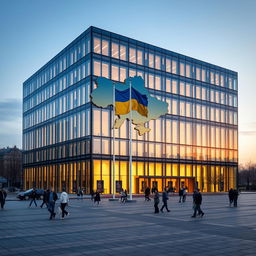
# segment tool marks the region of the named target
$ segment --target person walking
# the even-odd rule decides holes
[[[100,194],[98,191],[97,191],[94,198],[94,203],[98,202],[97,203],[98,206],[100,201],[101,201]]]
[[[126,201],[126,195],[124,190],[123,189],[122,187],[121,192],[121,203],[125,203]]]
[[[160,201],[159,196],[158,190],[156,188],[154,192],[155,193],[154,196],[154,204],[155,212],[153,213],[156,213],[154,214],[159,213],[159,207],[158,206]]]
[[[168,197],[168,193],[166,188],[165,188],[163,193],[162,196],[162,200],[163,204],[161,208],[161,212],[163,213],[163,209],[166,208],[167,212],[171,212],[170,211],[168,208],[167,201],[169,198]]]
[[[90,192],[91,197],[91,201],[95,200],[94,199],[94,195],[95,196],[94,190],[91,190],[91,194]]]
[[[145,201],[151,201],[150,196],[150,189],[148,186],[145,191]]]
[[[70,214],[65,210],[65,209],[69,201],[69,197],[64,188],[63,187],[62,192],[60,196],[60,200],[61,206],[62,215],[61,219],[64,219],[65,214],[66,216]]]
[[[49,217],[50,221],[53,217],[54,219],[56,215],[55,210],[55,203],[58,198],[57,194],[55,193],[53,188],[51,188],[47,197],[48,205],[48,210],[50,213],[50,219]]]
[[[187,194],[187,188],[185,187],[184,186],[183,191],[182,202],[185,203]]]
[[[34,201],[34,203],[37,208],[36,197],[36,190],[37,189],[33,188],[31,196],[31,201],[29,205],[30,208],[32,204]]]
[[[234,191],[232,187],[229,191],[228,195],[229,197],[229,203],[230,207],[231,207],[234,200]]]
[[[236,188],[233,192],[233,195],[234,207],[237,207],[237,202],[239,194],[238,190]]]
[[[180,188],[179,191],[179,203],[181,203],[183,198],[183,188]]]
[[[194,214],[190,217],[195,218],[198,211],[198,215],[201,215],[202,218],[204,216],[204,212],[201,210],[202,196],[199,190],[200,189],[196,189],[194,192],[193,197],[193,202]]]
[[[0,192],[0,201],[2,211],[4,208],[5,202],[7,195],[6,191],[3,189],[1,189]]]
[[[40,207],[42,208],[45,203],[46,207],[48,207],[47,196],[48,192],[49,194],[49,188],[48,190],[44,190],[43,199],[43,201]]]

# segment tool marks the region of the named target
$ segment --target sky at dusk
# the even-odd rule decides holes
[[[181,1],[163,0],[155,1],[149,0],[131,1],[112,0],[106,1],[100,0],[96,1],[78,0],[74,1],[60,0],[15,0],[4,1],[0,0],[0,86],[1,90],[0,97],[0,147],[16,145],[21,148],[22,120],[22,83],[30,76],[91,25],[133,38],[148,43],[230,69],[238,72],[239,104],[239,163],[256,162],[256,79],[255,75],[256,49],[256,1],[252,0],[196,0],[192,1],[186,0]]]

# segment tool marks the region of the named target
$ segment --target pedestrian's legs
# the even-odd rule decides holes
[[[36,207],[37,207],[36,199],[33,200]]]
[[[237,207],[237,199],[234,199],[234,207]]]
[[[1,201],[1,209],[4,209],[4,201]]]
[[[61,203],[62,217],[63,219],[64,217],[64,215],[68,215],[68,213],[65,209],[65,208],[67,204],[68,203]]]
[[[154,205],[155,209],[155,213],[159,213],[159,210],[158,203],[155,203]]]

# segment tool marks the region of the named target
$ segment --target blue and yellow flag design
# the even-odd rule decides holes
[[[130,111],[130,88],[127,89],[122,91],[115,89],[115,109],[116,115],[124,115],[129,113]],[[131,86],[132,91],[131,92],[132,106],[132,110],[136,111],[143,116],[147,117],[148,115],[148,99],[146,95],[143,95],[132,87]]]

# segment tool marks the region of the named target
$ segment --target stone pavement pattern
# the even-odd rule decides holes
[[[68,209],[72,215],[61,221],[59,217],[54,220],[50,221],[48,211],[39,207],[28,208],[29,201],[7,201],[5,210],[0,211],[0,256],[15,255],[23,256],[38,255],[42,256],[61,255],[170,255],[227,255],[256,255],[256,194],[243,194],[239,196],[238,208],[229,208],[227,195],[217,195],[203,196],[203,209],[206,215],[202,218],[192,219],[192,199],[190,195],[184,204],[179,204],[177,196],[170,197],[169,203],[170,213],[162,212],[157,215],[153,213],[153,201],[145,203],[143,198],[136,198],[136,203],[121,204],[117,202],[110,202],[104,198],[98,207],[89,200],[71,200]]]

